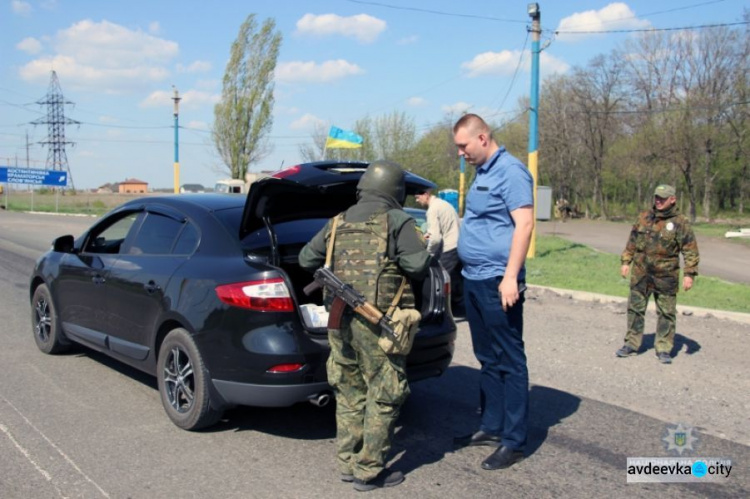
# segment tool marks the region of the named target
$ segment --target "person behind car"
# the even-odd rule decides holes
[[[352,482],[356,490],[365,491],[398,485],[405,479],[402,472],[385,468],[385,460],[390,449],[394,426],[409,391],[405,370],[406,355],[385,354],[378,343],[381,330],[348,308],[341,321],[341,329],[329,329],[328,335],[331,351],[327,364],[328,380],[335,392],[337,432],[337,460],[342,482]],[[358,202],[340,216],[330,220],[299,253],[299,264],[311,272],[324,264],[329,241],[334,238],[331,268],[339,278],[350,285],[383,311],[392,303],[405,277],[422,280],[426,277],[431,259],[411,217],[402,210],[406,190],[404,169],[396,163],[380,160],[370,164],[358,183],[357,190]],[[414,295],[408,283],[400,299],[400,308],[414,308]]]
[[[461,266],[458,256],[457,248],[460,223],[458,214],[453,206],[446,201],[434,195],[430,188],[415,195],[415,199],[419,205],[426,207],[427,231],[425,235],[427,242],[427,250],[438,259],[451,278],[451,307],[454,315],[463,315],[463,294],[461,284]]]

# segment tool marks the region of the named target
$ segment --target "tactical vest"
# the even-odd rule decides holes
[[[335,275],[364,295],[366,299],[383,312],[390,306],[403,279],[396,263],[388,258],[388,213],[372,215],[369,220],[362,222],[346,222],[342,213],[338,217],[331,267]],[[414,308],[415,302],[411,286],[407,278],[407,284],[398,306],[405,308]],[[328,307],[332,299],[331,293],[326,293],[325,302]],[[330,232],[326,235],[326,240],[330,242]]]

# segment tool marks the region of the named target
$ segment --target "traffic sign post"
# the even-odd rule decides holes
[[[66,187],[68,177],[67,172],[55,170],[49,170],[0,166],[0,182],[21,184],[44,185],[59,187]]]
[[[0,166],[0,182],[6,183],[5,196],[5,207],[8,208],[8,198],[9,184],[22,184],[51,186],[61,188],[66,187],[68,182],[68,174],[64,171],[11,167],[9,166]],[[33,210],[33,190],[32,192],[32,212]],[[57,191],[56,193],[56,205],[57,203]]]

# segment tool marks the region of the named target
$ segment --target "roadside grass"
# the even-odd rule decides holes
[[[619,256],[605,253],[584,245],[553,236],[537,236],[535,258],[526,261],[527,282],[536,285],[589,292],[627,298],[629,291],[629,279],[624,279],[619,275],[620,265]],[[678,294],[678,304],[711,309],[750,313],[750,285],[729,282],[716,278],[698,275],[693,288],[688,293],[681,290]]]

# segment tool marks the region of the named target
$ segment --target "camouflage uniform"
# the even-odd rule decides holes
[[[673,347],[676,321],[676,296],[679,285],[679,256],[682,252],[685,264],[684,275],[694,277],[698,274],[699,253],[696,240],[689,222],[679,211],[675,204],[662,212],[653,208],[640,214],[638,221],[632,228],[626,247],[621,256],[621,264],[627,265],[632,263],[630,289],[627,314],[628,328],[625,338],[625,344],[637,351],[641,345],[644,328],[644,319],[649,295],[654,294],[658,317],[655,344],[656,353],[670,353]]]
[[[337,459],[340,472],[366,482],[375,478],[384,468],[395,424],[402,405],[409,393],[405,370],[406,356],[385,354],[378,344],[380,329],[348,309],[342,320],[340,330],[329,329],[331,352],[327,364],[328,379],[336,394],[337,444]],[[338,222],[331,267],[336,275],[359,291],[382,311],[388,308],[404,275],[417,279],[425,278],[431,258],[417,232],[414,221],[396,202],[377,192],[363,191],[358,203],[345,212],[343,220]],[[302,267],[312,271],[323,264],[331,230],[331,221],[302,250],[299,260]],[[414,296],[408,285],[399,306],[414,308]]]

